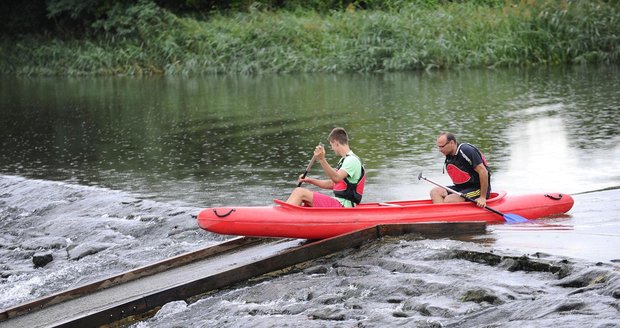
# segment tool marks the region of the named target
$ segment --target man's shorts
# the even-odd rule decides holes
[[[319,192],[313,192],[313,199],[312,201],[313,207],[343,207],[343,205],[337,200],[332,197],[323,194]]]
[[[456,191],[461,193],[465,196],[472,199],[476,199],[480,197],[480,189],[475,187],[465,188],[463,188],[459,190],[459,188],[453,185],[454,186],[449,186],[449,188]],[[490,196],[490,189],[489,191],[488,189],[486,198],[488,199]],[[452,192],[448,192],[449,195]]]

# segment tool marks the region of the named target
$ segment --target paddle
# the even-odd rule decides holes
[[[492,212],[502,216],[506,222],[511,223],[517,223],[528,222],[529,220],[523,217],[516,214],[508,213],[505,214],[501,212],[487,206],[484,206],[484,208]],[[464,194],[451,189],[445,186],[443,186],[423,176],[421,171],[417,178],[420,180],[422,179],[437,186],[460,196],[468,201],[473,203],[477,203],[476,200],[466,196]]]
[[[306,169],[301,178],[301,179],[305,178],[311,169],[316,159],[315,156],[313,156],[310,161]],[[297,187],[301,187],[301,186],[303,182],[304,181],[300,181],[297,186]]]
[[[306,168],[306,169],[301,178],[301,179],[305,178],[311,169],[314,164],[316,159],[314,154]],[[296,187],[301,187],[301,186],[303,182],[301,180]],[[323,143],[321,142],[318,143],[320,144],[318,145],[323,146]]]

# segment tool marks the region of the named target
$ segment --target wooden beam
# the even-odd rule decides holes
[[[67,318],[57,318],[65,321],[53,323],[57,327],[75,327],[108,325],[129,318],[146,317],[145,313],[153,313],[158,308],[169,302],[179,300],[187,300],[202,294],[227,287],[265,274],[272,273],[349,248],[358,247],[385,236],[396,236],[414,233],[429,237],[480,234],[486,231],[486,222],[433,222],[427,223],[378,225],[326,239],[304,242],[294,239],[273,239],[239,237],[211,247],[184,254],[121,274],[113,277],[39,299],[4,311],[0,320],[0,327],[4,324],[3,320],[9,320],[6,324],[11,325],[11,318],[32,312],[32,319],[27,315],[14,319],[22,322],[35,319],[38,312],[34,312],[48,306],[51,313],[55,311],[63,312],[62,308],[54,308],[54,306],[68,306],[59,303],[73,299],[81,304],[89,304],[87,294],[104,293],[123,287],[123,283],[159,273],[175,268],[181,270],[180,274],[187,277],[183,272],[183,265],[194,266],[203,267],[228,257],[228,264],[218,270],[203,272],[194,279],[179,281],[177,285],[166,285],[158,286],[150,292],[142,291],[133,295],[125,295],[120,299],[109,304],[93,302],[100,305],[93,304],[76,314],[67,314]],[[234,257],[243,252],[262,254],[238,265]],[[264,248],[253,248],[259,243]],[[157,281],[157,276],[153,276],[153,281]]]
[[[0,322],[20,315],[39,310],[45,307],[63,302],[107,288],[161,272],[173,268],[181,266],[226,252],[236,248],[256,244],[266,239],[251,237],[237,237],[222,243],[212,246],[183,254],[145,266],[135,269],[101,280],[90,283],[68,290],[60,292],[3,310],[0,314]]]
[[[65,323],[57,327],[81,327],[87,324],[105,325],[130,316],[138,315],[177,300],[188,299],[194,296],[242,282],[257,276],[285,268],[334,253],[349,248],[362,246],[370,240],[374,240],[386,236],[395,236],[413,233],[432,236],[447,235],[473,234],[484,233],[486,229],[486,222],[432,222],[430,223],[379,225],[330,238],[316,241],[310,243],[244,266],[197,279],[188,283],[170,288],[111,307],[105,310],[92,313]]]

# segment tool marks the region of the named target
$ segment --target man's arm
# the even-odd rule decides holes
[[[478,207],[484,207],[486,204],[486,196],[489,189],[489,179],[488,172],[485,166],[482,163],[478,165],[473,169],[478,173],[480,180],[480,193],[481,193],[480,197],[476,199]]]
[[[337,171],[329,165],[325,159],[318,160],[326,174],[330,179],[325,180],[321,180],[307,177],[302,179],[299,179],[298,182],[303,182],[311,184],[319,187],[323,189],[333,189],[334,184],[342,180],[348,176],[347,172],[342,169]]]
[[[333,187],[333,184],[340,182],[348,176],[348,172],[343,169],[337,170],[330,166],[326,159],[324,157],[319,160],[320,164],[332,184],[329,188],[325,188],[325,189],[329,189]]]
[[[311,184],[319,187],[323,189],[333,189],[333,182],[330,180],[321,180],[313,178],[310,178],[306,177],[306,178],[298,180],[299,182],[303,182]]]

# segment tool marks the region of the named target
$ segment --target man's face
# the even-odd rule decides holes
[[[446,136],[441,135],[438,139],[437,138],[436,145],[440,152],[444,155],[448,155],[452,154],[453,150],[453,146],[454,142],[452,141],[448,141]]]

